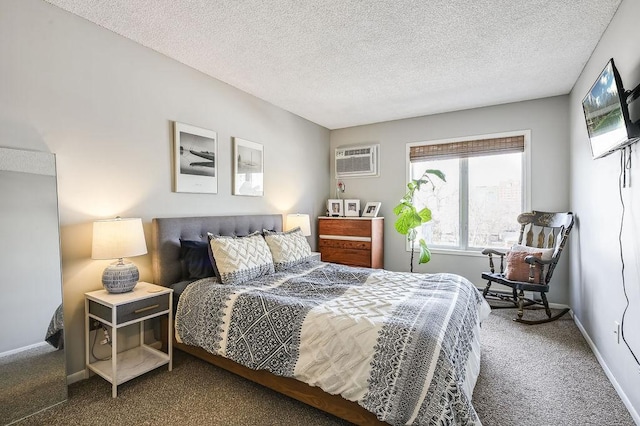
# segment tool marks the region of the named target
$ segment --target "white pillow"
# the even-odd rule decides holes
[[[301,228],[297,227],[287,232],[279,232],[264,230],[264,237],[272,255],[276,271],[281,271],[308,260],[311,255],[311,249],[306,238],[302,235]]]
[[[259,234],[253,234],[243,237],[215,236],[209,233],[210,244],[217,268],[220,274],[220,279],[223,284],[240,284],[255,278],[275,272],[274,271],[273,258],[263,236]]]

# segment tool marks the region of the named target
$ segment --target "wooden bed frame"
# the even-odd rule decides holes
[[[235,235],[242,236],[265,229],[282,231],[282,215],[252,215],[250,216],[223,216],[172,218],[157,218],[152,220],[152,248],[151,252],[154,282],[159,285],[168,286],[179,281],[182,277],[182,267],[180,261],[180,239],[206,241],[208,232],[219,235]],[[291,378],[277,376],[265,370],[254,370],[223,357],[212,354],[199,347],[179,343],[174,340],[174,347],[240,376],[309,405],[358,425],[387,425],[355,402],[346,400],[340,396],[327,393],[318,388]],[[168,337],[165,333],[162,340],[167,341]]]

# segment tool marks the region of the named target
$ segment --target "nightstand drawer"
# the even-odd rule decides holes
[[[117,307],[116,320],[117,324],[121,324],[167,310],[169,307],[169,293],[153,297],[140,300],[125,304],[121,306]],[[103,305],[92,300],[89,300],[89,313],[105,320],[111,323],[112,317],[112,311],[110,307]]]
[[[117,322],[121,324],[160,312],[168,310],[169,306],[169,293],[133,302],[119,307],[117,311]]]

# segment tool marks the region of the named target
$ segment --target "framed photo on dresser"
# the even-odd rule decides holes
[[[362,217],[377,217],[379,210],[381,206],[381,202],[367,202],[363,211]]]
[[[327,208],[328,216],[339,217],[344,216],[344,207],[343,200],[341,199],[329,199],[327,202]]]
[[[349,217],[359,217],[360,213],[360,200],[354,199],[345,199],[344,202],[344,216]]]

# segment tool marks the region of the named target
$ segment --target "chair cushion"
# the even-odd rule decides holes
[[[523,260],[528,256],[533,256],[542,259],[542,252],[514,251],[510,251],[506,257],[506,263],[505,278],[514,281],[518,281],[529,282],[529,277],[530,265]],[[534,267],[534,283],[540,283],[540,267]]]
[[[542,253],[541,260],[547,261],[551,260],[555,251],[555,248],[541,248],[531,247],[524,245],[516,244],[509,250],[519,252],[525,252],[530,254],[535,253]],[[548,269],[548,265],[544,265],[543,271],[545,275]]]

